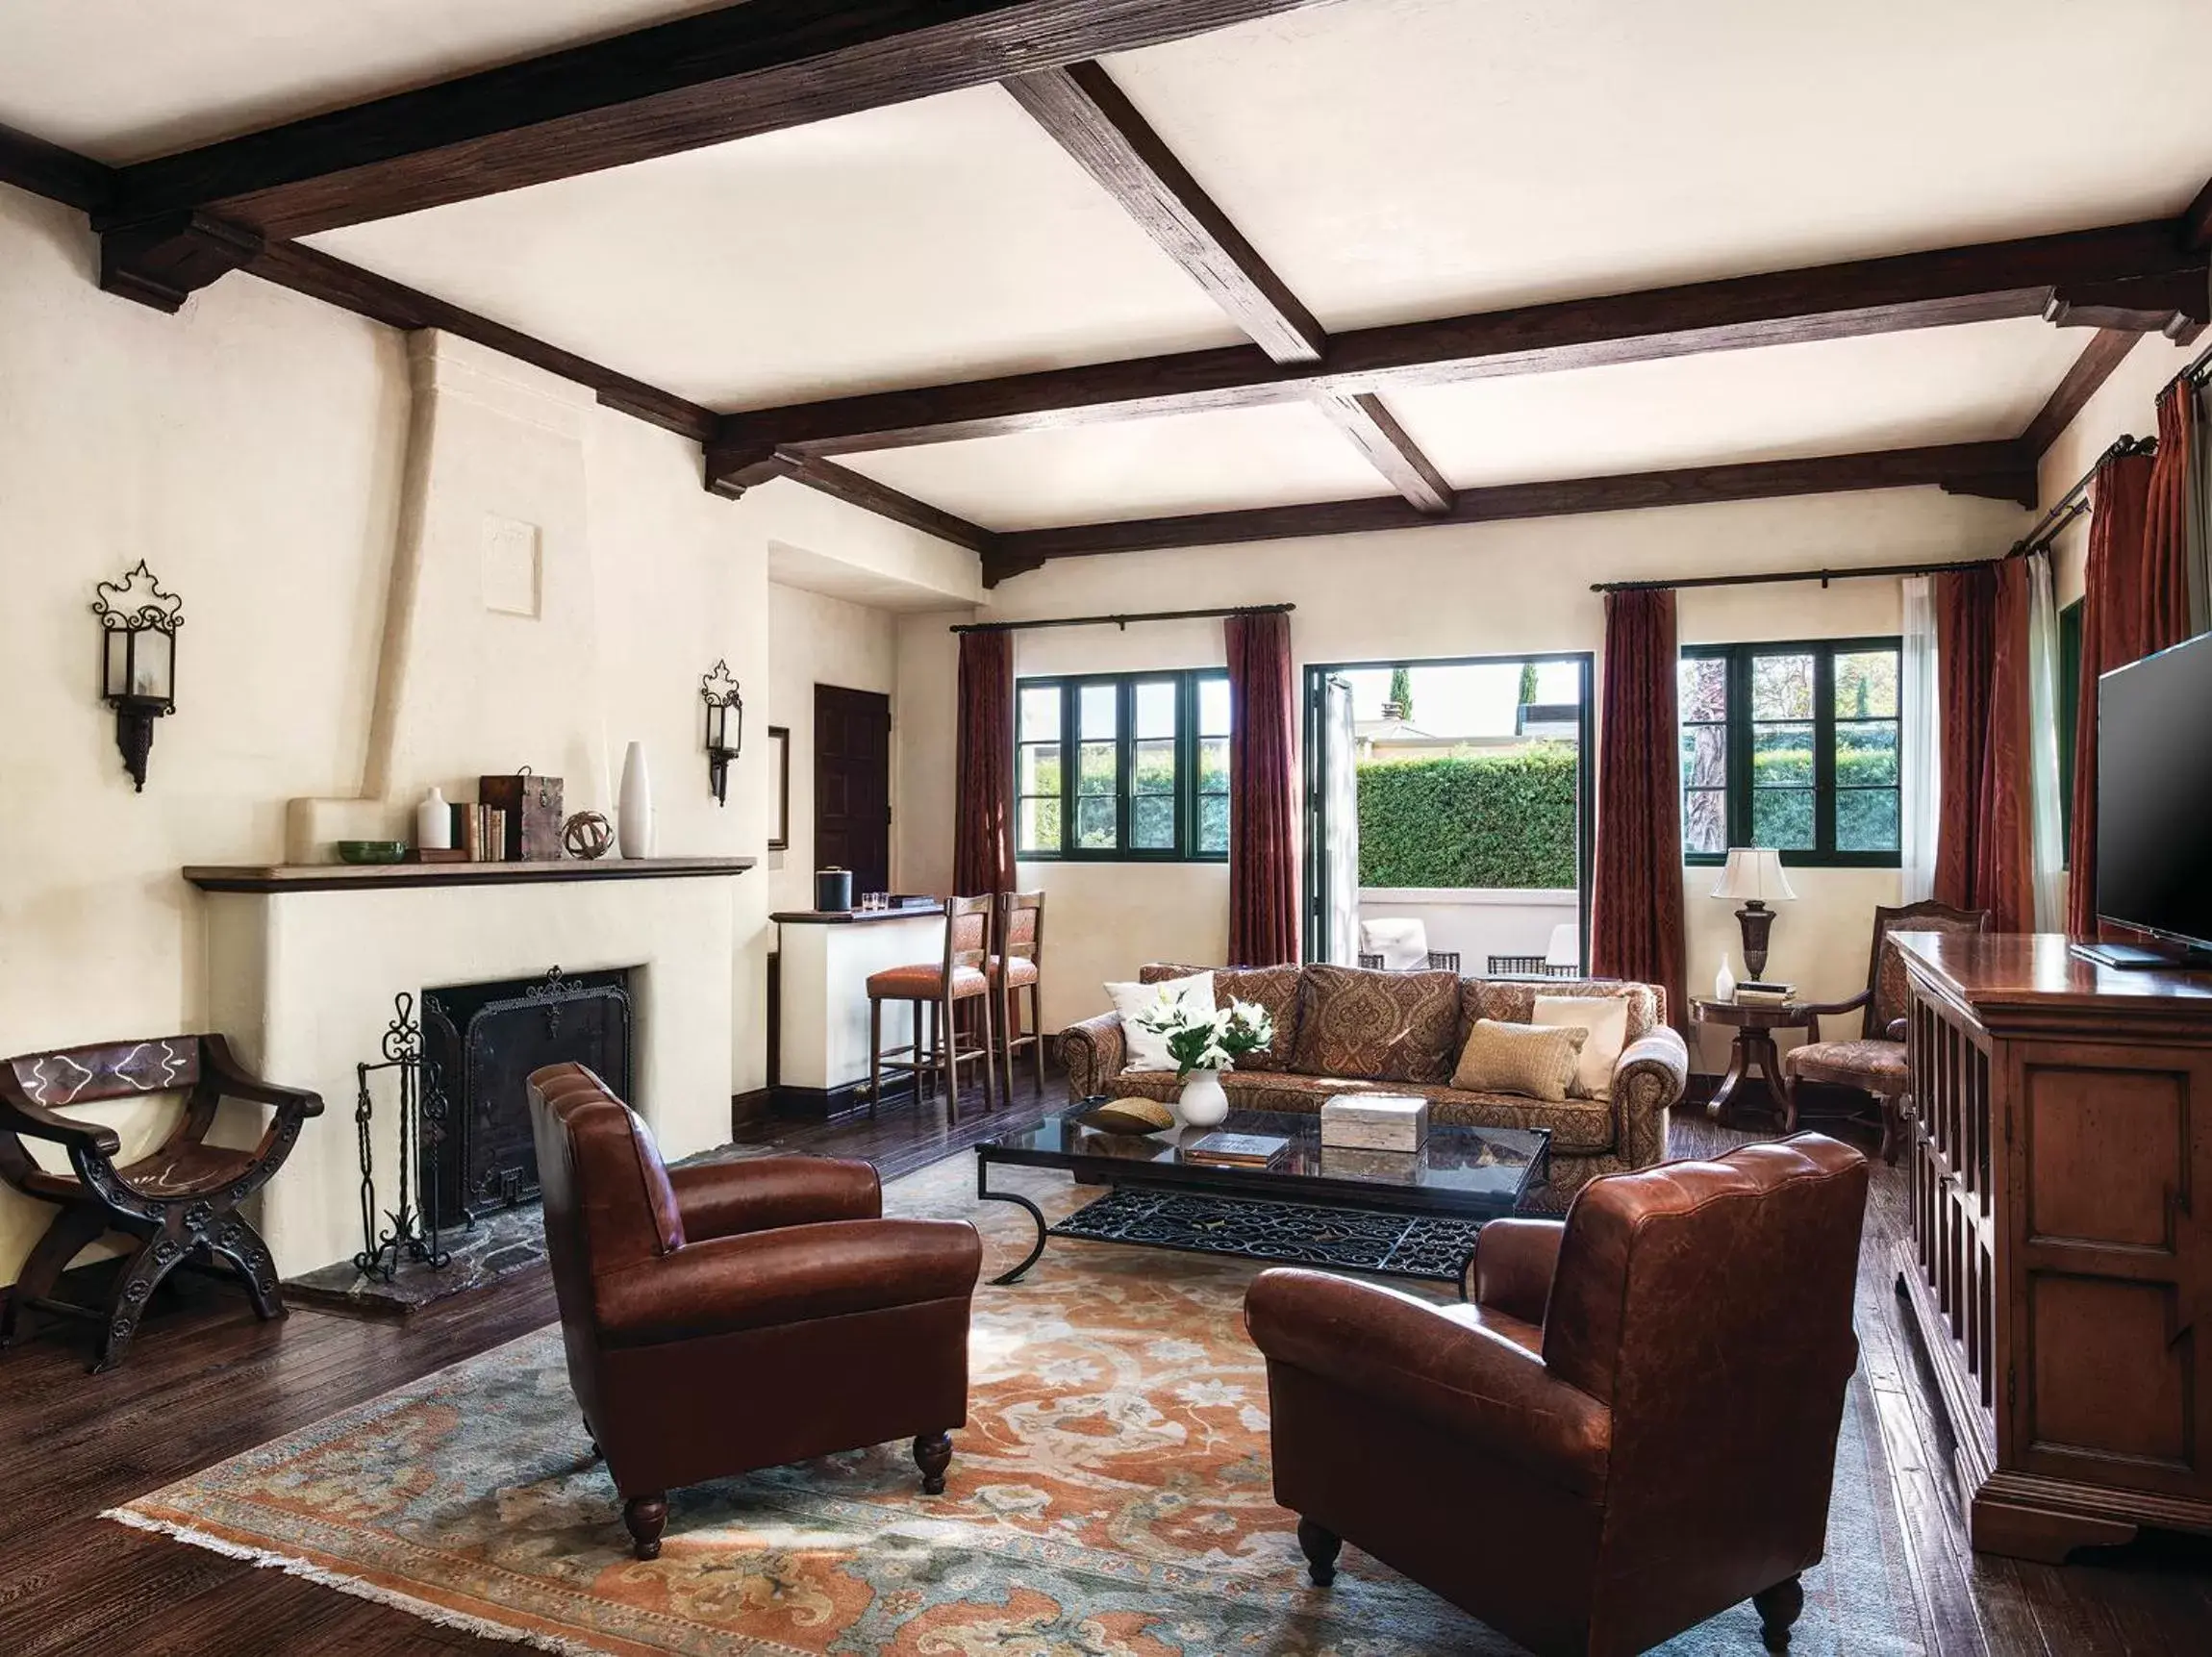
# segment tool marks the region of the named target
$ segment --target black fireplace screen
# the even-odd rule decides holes
[[[631,1009],[626,971],[615,970],[564,975],[557,966],[540,979],[425,990],[422,999],[424,1092],[437,1093],[443,1142],[422,1148],[417,1169],[427,1223],[436,1228],[466,1225],[481,1214],[533,1200],[540,1189],[526,1093],[527,1076],[544,1066],[571,1061],[589,1067],[624,1099],[636,1105],[631,1067]]]

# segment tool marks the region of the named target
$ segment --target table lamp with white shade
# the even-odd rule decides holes
[[[1711,896],[1741,901],[1745,905],[1734,913],[1740,923],[1746,967],[1753,981],[1763,977],[1768,953],[1769,938],[1775,912],[1766,906],[1772,901],[1793,900],[1797,895],[1789,884],[1777,851],[1771,848],[1730,848],[1722,874]]]

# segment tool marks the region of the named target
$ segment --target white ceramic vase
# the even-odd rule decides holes
[[[641,741],[630,741],[627,746],[619,786],[617,838],[620,855],[627,860],[645,859],[654,855],[654,827],[649,770]]]
[[[1186,1127],[1213,1127],[1224,1120],[1228,1112],[1228,1102],[1218,1070],[1201,1068],[1193,1070],[1183,1082],[1175,1107],[1177,1118]]]
[[[439,788],[433,787],[416,808],[415,843],[417,850],[451,850],[453,825],[450,807]]]
[[[1733,972],[1730,955],[1724,951],[1723,958],[1716,977],[1714,992],[1715,999],[1721,1002],[1733,1002],[1738,983]]]

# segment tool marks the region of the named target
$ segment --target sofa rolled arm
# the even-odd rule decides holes
[[[1488,1221],[1478,1232],[1473,1263],[1475,1302],[1529,1323],[1542,1324],[1564,1234],[1563,1220],[1508,1218]]]
[[[1105,1092],[1107,1084],[1126,1067],[1125,1038],[1119,1014],[1109,1013],[1069,1026],[1060,1036],[1060,1054],[1067,1072],[1070,1102],[1075,1102]]]
[[[1683,1096],[1689,1077],[1689,1053],[1683,1036],[1672,1027],[1661,1023],[1623,1047],[1612,1074],[1611,1091],[1618,1151],[1630,1168],[1652,1166],[1666,1159],[1668,1112]]]
[[[861,1219],[716,1238],[593,1277],[594,1319],[599,1337],[610,1347],[639,1347],[972,1295],[982,1264],[981,1242],[972,1224],[958,1220]]]
[[[877,1169],[865,1160],[785,1155],[670,1168],[668,1173],[688,1243],[784,1227],[881,1218],[881,1187]]]
[[[1464,1439],[1572,1494],[1587,1497],[1602,1493],[1609,1460],[1612,1413],[1602,1402],[1550,1374],[1541,1358],[1493,1331],[1453,1318],[1429,1302],[1388,1289],[1304,1269],[1271,1268],[1255,1279],[1246,1293],[1245,1312],[1250,1336],[1271,1365],[1286,1365]]]

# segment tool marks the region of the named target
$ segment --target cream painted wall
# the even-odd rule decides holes
[[[1607,579],[1977,557],[2004,548],[2028,520],[2012,506],[1912,490],[1267,543],[1256,546],[1108,556],[1059,562],[996,589],[992,617],[1007,618],[1292,601],[1294,653],[1304,664],[1600,649],[1603,605],[1589,584]],[[1055,1028],[1104,1008],[1100,983],[1154,959],[1219,960],[1226,947],[1226,875],[1218,866],[1031,865],[1022,873],[1054,894],[1048,921],[1046,1019]],[[1894,580],[1685,591],[1680,609],[1683,642],[1843,636],[1898,630],[1901,596]],[[1793,877],[1801,897],[1778,919],[1770,969],[1824,997],[1848,995],[1863,984],[1872,907],[1898,897],[1894,870],[1811,870]],[[1224,660],[1219,622],[1018,633],[1016,669],[1022,674],[1208,665]],[[955,655],[944,626],[964,614],[911,616],[902,623],[900,665],[910,774],[950,778]],[[1691,986],[1710,985],[1723,949],[1738,943],[1730,905],[1708,898],[1712,872],[1686,872]],[[944,788],[940,810],[910,797],[899,839],[905,868],[949,879],[951,795]],[[1724,1042],[1704,1061],[1717,1068]]]
[[[898,810],[896,746],[901,734],[896,701],[898,624],[892,614],[857,603],[770,582],[767,615],[772,643],[766,713],[761,723],[787,727],[790,732],[790,843],[787,851],[768,853],[770,911],[810,909],[813,905],[815,688],[818,683],[893,696],[892,805],[895,822]]]

